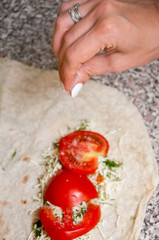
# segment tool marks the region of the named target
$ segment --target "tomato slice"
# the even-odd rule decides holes
[[[71,208],[78,205],[83,201],[88,201],[95,198],[98,198],[98,194],[93,184],[88,178],[87,176],[77,174],[69,170],[64,168],[64,169],[59,170],[57,174],[51,179],[45,191],[45,196],[46,200],[50,202],[52,204],[61,207],[62,209]]]
[[[65,212],[63,220],[61,221],[56,218],[50,208],[41,208],[39,213],[40,219],[45,230],[49,236],[52,240],[71,240],[80,236],[81,236],[86,233],[93,229],[98,223],[100,219],[101,215],[101,213],[100,206],[92,204],[90,204],[87,212],[84,216],[82,221],[78,224],[74,225],[71,217],[70,216],[71,211],[67,211]]]
[[[89,131],[76,131],[62,138],[59,143],[59,153],[60,159],[63,165],[67,168],[76,173],[81,174],[92,174],[97,170],[98,166],[98,161],[97,157],[100,156],[106,156],[108,152],[109,146],[108,141],[101,135],[97,133]]]

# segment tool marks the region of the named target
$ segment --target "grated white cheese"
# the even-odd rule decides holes
[[[111,168],[105,164],[105,161],[109,159],[109,160],[114,161],[114,159],[101,157],[98,157],[99,166],[95,174],[88,175],[89,178],[95,186],[99,194],[99,198],[91,201],[92,203],[101,205],[101,212],[104,205],[108,204],[111,206],[115,206],[115,199],[112,199],[113,191],[116,191],[118,183],[124,180],[124,165],[121,165],[121,167],[115,168]],[[47,185],[51,177],[57,173],[62,167],[62,165],[59,159],[58,143],[53,143],[48,148],[42,155],[42,161],[41,166],[43,174],[38,178],[38,182],[35,188],[38,192],[36,198],[34,195],[33,200],[37,205],[30,211],[30,215],[36,211],[41,207],[47,204],[52,208],[54,214],[58,219],[62,219],[63,215],[62,209],[58,207],[51,204],[44,199],[44,192]],[[28,240],[41,240],[45,239],[48,240],[52,240],[48,236],[43,227],[44,226],[38,226],[35,222],[33,231],[29,234]],[[73,208],[73,213],[72,217],[75,225],[82,221],[84,213],[87,213],[87,202],[83,202],[77,206]],[[84,120],[81,125],[75,129],[68,128],[70,132],[74,132],[76,130],[90,130],[95,127],[95,122],[89,122]],[[76,240],[90,240],[94,234],[94,230],[91,231],[84,235],[80,237],[76,238]],[[101,219],[100,222],[95,228],[99,230],[101,237],[105,239],[99,226],[99,224],[104,223],[103,219]],[[103,177],[103,181],[98,185],[96,180],[99,174]],[[120,164],[122,162],[118,160],[116,163]],[[63,137],[63,133],[61,130],[60,133]]]

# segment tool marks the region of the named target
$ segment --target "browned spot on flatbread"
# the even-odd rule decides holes
[[[5,206],[9,204],[9,202],[7,201],[0,201],[0,204],[3,206]]]
[[[1,239],[4,240],[6,240],[6,238]]]
[[[5,225],[4,230],[3,229],[1,233],[0,231],[0,236],[3,236],[9,232],[9,230],[8,225]]]
[[[25,204],[23,205],[27,204],[27,201],[26,200],[21,200],[21,204]]]
[[[24,157],[22,160],[25,162],[29,162],[30,161],[30,157]]]
[[[28,210],[27,215],[30,215],[31,213],[31,211],[29,211]]]
[[[3,219],[3,213],[0,213],[0,237],[2,237],[9,232],[8,225],[6,224],[5,223]]]
[[[27,175],[25,176],[24,177],[22,180],[23,185],[24,184],[28,181],[29,175]]]
[[[3,219],[1,218],[3,218],[3,214],[1,212],[0,215],[0,225],[2,226],[4,223]]]

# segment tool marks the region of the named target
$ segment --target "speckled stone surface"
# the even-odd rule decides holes
[[[52,35],[54,27],[54,24],[61,0],[0,0],[0,57],[5,57],[16,60],[28,65],[44,69],[57,69],[57,61],[51,49]],[[102,82],[103,84],[112,86],[118,89],[128,96],[137,107],[143,117],[153,145],[155,156],[159,166],[159,60],[155,60],[155,61],[143,67],[128,70],[120,74],[111,73],[100,76],[94,77],[93,80]],[[150,200],[147,209],[142,229],[139,240],[159,240],[159,186]]]

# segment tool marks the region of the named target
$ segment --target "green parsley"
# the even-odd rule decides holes
[[[58,142],[54,142],[53,144],[54,148],[58,148],[59,150],[59,143]]]
[[[39,202],[39,200],[37,199],[33,199],[34,202]]]
[[[33,223],[33,230],[35,234],[35,237],[40,237],[41,235],[41,229],[40,229],[42,225],[41,221],[39,219],[37,222]]]
[[[87,120],[84,120],[81,124],[79,128],[76,129],[76,131],[83,131],[87,129],[89,125],[89,124]]]
[[[130,216],[130,221],[135,220],[135,216]]]
[[[71,127],[69,126],[67,126],[67,130],[71,130]]]
[[[43,158],[45,159],[50,159],[52,157],[48,155],[45,157]]]
[[[123,165],[123,163],[116,163],[116,162],[112,160],[106,159],[107,160],[103,161],[108,167],[111,171],[112,169],[113,168],[117,168]]]
[[[75,224],[76,224],[80,221],[81,221],[83,217],[87,211],[87,209],[85,207],[81,207],[80,210],[77,210],[73,211],[72,218],[72,219],[74,223]]]
[[[82,207],[81,210],[82,215],[84,215],[86,212]]]
[[[100,186],[99,184],[97,187],[98,190],[102,188],[101,184]]]
[[[107,173],[106,175],[110,180],[111,176],[111,173]]]
[[[15,150],[11,157],[12,160],[15,156],[17,152],[16,150]]]
[[[117,177],[113,180],[115,181],[119,181],[117,182],[122,181],[122,179],[118,177]]]

